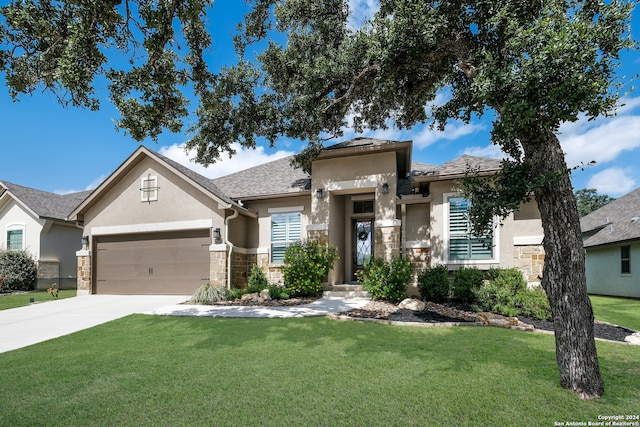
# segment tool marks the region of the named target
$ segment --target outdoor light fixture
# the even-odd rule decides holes
[[[81,239],[82,248],[84,249],[88,248],[89,244],[89,236],[84,235]]]
[[[388,194],[389,190],[389,184],[385,182],[385,183],[382,184],[382,194]]]
[[[218,244],[222,243],[221,231],[220,228],[217,228],[213,230],[214,243]]]
[[[321,188],[316,191],[316,198],[318,199],[322,199],[323,197],[323,189]]]

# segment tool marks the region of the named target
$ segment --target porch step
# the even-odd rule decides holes
[[[350,284],[329,285],[323,293],[323,298],[370,298],[370,294],[363,290],[362,286],[358,284],[348,283]]]

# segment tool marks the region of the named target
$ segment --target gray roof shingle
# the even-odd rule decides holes
[[[580,222],[582,231],[585,236],[584,247],[591,247],[631,240],[640,239],[640,187],[631,192],[611,202],[599,209],[581,218]]]
[[[12,195],[23,203],[37,215],[41,218],[46,219],[52,219],[66,221],[66,219],[73,209],[79,205],[92,191],[87,191],[72,193],[62,195],[39,190],[11,183],[1,180],[0,185],[4,186]]]

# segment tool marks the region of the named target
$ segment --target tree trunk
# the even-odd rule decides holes
[[[535,193],[544,232],[545,260],[542,281],[542,285],[546,292],[552,309],[555,332],[556,354],[561,386],[574,392],[583,400],[600,398],[604,392],[604,386],[600,373],[594,337],[594,318],[591,303],[586,290],[585,259],[577,206],[563,152],[557,137],[550,132],[545,135],[521,141],[525,155],[525,163],[530,166],[534,178],[550,177]]]

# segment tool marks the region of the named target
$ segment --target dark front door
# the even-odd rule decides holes
[[[368,219],[364,220],[358,219],[353,221],[353,247],[352,251],[353,255],[353,261],[354,281],[356,272],[362,269],[366,261],[373,256],[374,243],[373,234],[373,227],[374,223],[373,219]]]

